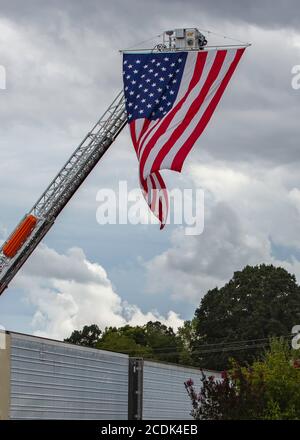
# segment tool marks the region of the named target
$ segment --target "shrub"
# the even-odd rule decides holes
[[[300,369],[295,367],[296,355],[283,340],[277,340],[273,339],[270,343],[270,350],[265,353],[263,359],[255,361],[251,367],[244,367],[232,361],[230,370],[222,372],[222,379],[217,379],[212,376],[207,377],[202,371],[202,388],[198,394],[191,379],[184,383],[192,403],[191,415],[196,419],[231,420],[246,419],[300,419]]]

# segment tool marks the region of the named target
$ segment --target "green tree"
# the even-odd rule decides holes
[[[124,353],[132,356],[149,358],[153,356],[151,347],[147,346],[145,336],[144,330],[141,326],[132,327],[128,325],[119,328],[113,327],[106,328],[96,346],[99,349]]]
[[[295,280],[295,276],[290,274],[283,268],[263,264],[255,267],[247,266],[241,271],[235,272],[233,277],[223,288],[214,288],[206,293],[195,313],[195,339],[192,344],[192,356],[195,364],[203,368],[224,369],[228,367],[230,358],[233,357],[241,362],[251,362],[265,347],[266,340],[270,337],[290,334],[292,327],[300,322],[299,306],[300,302],[300,289]]]
[[[251,370],[244,368],[243,370],[251,379],[252,383],[256,385],[262,380],[264,384],[264,391],[266,406],[263,413],[262,418],[278,420],[287,419],[300,420],[300,370],[295,360],[299,358],[299,350],[291,350],[287,341],[273,339],[271,342],[271,349],[265,353],[263,360],[258,360],[253,363]]]
[[[179,362],[180,354],[179,340],[171,327],[168,327],[158,321],[154,322],[150,321],[144,326],[146,341],[147,346],[151,347],[153,354],[153,359],[162,361],[178,363]]]
[[[97,325],[85,326],[81,331],[75,330],[69,338],[65,339],[66,342],[93,347],[110,351],[125,353],[131,356],[144,357],[162,361],[188,363],[190,356],[187,349],[187,342],[182,339],[181,334],[176,334],[171,327],[168,327],[158,321],[154,322],[150,321],[143,326],[134,326],[126,325],[120,328],[112,327],[107,327],[102,333]],[[188,324],[186,324],[186,330],[182,330],[182,335],[188,333]]]
[[[177,337],[179,352],[179,363],[185,365],[194,365],[194,360],[191,355],[193,346],[195,342],[196,338],[196,320],[194,319],[190,321],[189,320],[185,321],[183,326],[179,328],[177,333]]]
[[[183,349],[183,345],[180,337],[176,335],[172,328],[168,327],[157,321],[155,322],[150,321],[143,326],[138,326],[132,327],[128,325],[119,328],[113,327],[106,328],[96,346],[97,348],[125,353],[131,356],[137,356],[157,360],[178,363],[182,357]]]
[[[82,330],[80,331],[76,330],[72,333],[70,337],[64,340],[65,342],[80,345],[91,347],[95,347],[100,337],[102,332],[101,331],[97,325],[94,324],[89,326],[84,326]]]

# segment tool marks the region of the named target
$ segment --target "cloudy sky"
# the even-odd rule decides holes
[[[85,324],[97,323],[102,328],[108,325],[141,324],[156,318],[177,328],[184,319],[190,319],[201,298],[209,288],[220,286],[245,265],[266,262],[284,266],[300,279],[300,185],[299,110],[300,90],[292,89],[292,67],[300,63],[300,34],[298,30],[299,4],[295,1],[184,1],[152,1],[52,0],[0,1],[0,64],[6,69],[7,89],[0,91],[0,239],[4,240],[20,219],[30,208],[81,140],[121,88],[121,56],[118,51],[154,37],[167,29],[194,26],[220,35],[208,34],[209,41],[219,44],[230,43],[222,35],[253,43],[247,51],[210,124],[186,162],[182,174],[166,177],[171,188],[203,188],[205,195],[205,225],[203,235],[186,236],[182,227],[170,225],[160,232],[158,225],[99,225],[95,219],[99,203],[95,197],[101,188],[117,189],[120,181],[127,181],[129,190],[138,187],[137,161],[126,128],[60,216],[54,227],[0,299],[0,324],[11,330],[62,338]]]

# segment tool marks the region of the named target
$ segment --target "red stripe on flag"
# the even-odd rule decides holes
[[[196,86],[199,81],[201,77],[206,60],[207,56],[207,52],[198,52],[197,58],[194,69],[193,75],[189,85],[188,89],[185,94],[177,104],[167,115],[163,120],[163,123],[167,123],[169,125],[164,129],[167,129],[176,114],[180,109],[186,100],[188,96],[192,89]],[[139,151],[140,151],[146,140],[154,129],[162,120],[158,120],[154,127],[151,128],[143,140],[141,145],[139,147]]]
[[[162,229],[165,225],[168,214],[169,205],[168,196],[168,192],[164,181],[159,171],[157,172],[150,174],[147,180],[148,181],[144,180],[146,187],[144,187],[144,192],[143,194],[150,209],[153,213],[159,220],[161,224],[159,229]],[[151,182],[151,190],[149,187],[148,182],[149,178]]]
[[[131,121],[133,122],[130,122],[129,126],[133,144],[136,152],[137,152],[138,145],[137,142],[135,128],[135,120]]]
[[[142,136],[148,128],[151,122],[151,120],[145,119],[143,125],[142,129],[137,140],[137,143],[138,145]]]
[[[150,177],[152,187],[151,189],[152,193],[150,195],[150,204],[149,206],[152,212],[155,213],[155,209],[157,201],[156,200],[157,195],[156,188],[156,184],[154,179],[152,175],[148,176]],[[148,190],[149,192],[149,189]]]
[[[152,166],[151,171],[159,170],[162,162],[165,157],[169,152],[176,142],[186,129],[192,120],[199,110],[208,94],[212,85],[217,78],[223,65],[227,53],[226,49],[218,52],[204,84],[201,89],[199,94],[191,105],[184,118],[180,124],[172,133],[169,139],[163,146],[160,150],[155,159]]]
[[[142,156],[140,160],[140,166],[143,171],[144,166],[150,152],[156,143],[159,137],[166,131],[173,119],[176,114],[180,109],[186,100],[191,91],[199,81],[201,77],[207,56],[207,52],[199,52],[194,72],[187,91],[184,96],[170,112],[166,116],[163,120],[162,123],[146,146]]]
[[[142,141],[138,147],[138,154],[140,155],[141,150],[145,142],[149,136],[156,127],[161,121],[159,118],[151,128]]]
[[[186,157],[195,143],[202,133],[212,116],[236,68],[246,48],[241,48],[243,49],[238,49],[234,59],[231,64],[224,78],[210,103],[194,130],[174,158],[171,167],[172,170],[180,172]]]
[[[159,203],[160,201],[159,208],[159,219],[161,223],[160,228],[161,229],[163,229],[165,225],[167,218],[169,206],[168,193],[165,183],[159,171],[155,171],[155,175],[159,183],[160,188],[159,189]],[[161,201],[163,197],[165,204],[165,209]]]

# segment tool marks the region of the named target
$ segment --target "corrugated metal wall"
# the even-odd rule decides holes
[[[201,371],[196,369],[140,359],[131,359],[129,369],[129,359],[126,355],[81,347],[50,340],[13,333],[9,333],[10,347],[7,358],[10,369],[10,403],[7,407],[10,419],[67,419],[128,420],[128,399],[130,403],[130,419],[146,419],[175,420],[190,419],[191,403],[183,384],[188,378],[193,378],[197,391],[201,385]],[[218,378],[220,374],[206,371]]]
[[[85,348],[48,340],[11,333],[11,396],[10,419],[114,419],[126,420],[128,415],[128,356],[120,354]]]
[[[200,391],[201,381],[201,374],[200,370],[173,365],[160,363],[151,361],[144,361],[143,376],[143,419],[149,420],[154,419],[158,420],[193,419],[190,415],[191,407],[191,402],[185,389],[184,382],[190,378],[194,381],[196,389]],[[221,375],[214,373],[208,373],[219,377]]]

